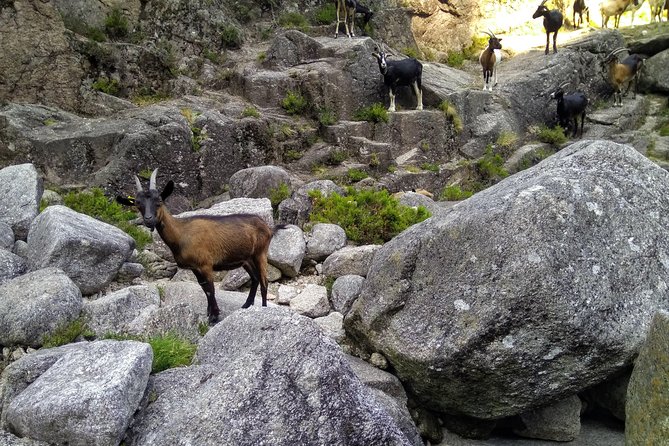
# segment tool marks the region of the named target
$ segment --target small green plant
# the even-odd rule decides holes
[[[141,107],[155,104],[170,99],[170,97],[168,94],[161,92],[157,92],[150,88],[142,88],[136,94],[131,97],[131,101],[136,105]]]
[[[406,47],[402,49],[402,53],[404,54],[408,57],[418,59],[419,57],[419,53],[417,49],[410,47]]]
[[[348,157],[348,153],[344,150],[335,150],[330,153],[328,157],[327,164],[332,165],[338,165],[344,162]]]
[[[210,326],[205,322],[199,322],[198,325],[198,331],[201,336],[203,336],[207,334],[210,328]]]
[[[430,147],[430,145],[428,141],[424,140],[421,140],[419,148],[420,146],[421,151],[426,152],[428,152]]]
[[[128,21],[124,16],[119,6],[114,6],[105,18],[105,32],[111,39],[122,39],[128,35]]]
[[[439,199],[446,201],[458,201],[466,199],[472,196],[473,192],[468,190],[464,190],[458,185],[453,184],[445,187],[440,195]]]
[[[282,201],[290,197],[290,193],[291,193],[289,185],[285,183],[281,183],[278,187],[271,189],[269,193],[269,198],[271,202],[272,207],[276,208]]]
[[[306,100],[299,92],[293,91],[288,91],[286,95],[283,99],[281,104],[283,109],[290,115],[300,115],[305,113],[308,108],[308,104]]]
[[[395,173],[397,170],[397,166],[392,164],[390,165],[389,165],[387,170],[388,170],[389,173]]]
[[[432,163],[426,162],[421,164],[421,169],[424,170],[434,172],[439,172],[439,164],[435,163]]]
[[[368,177],[368,174],[364,171],[360,169],[354,168],[352,168],[347,171],[347,177],[349,181],[354,182],[358,182]]]
[[[540,129],[537,136],[539,141],[554,145],[560,145],[566,142],[567,139],[564,133],[564,129],[558,125],[553,128],[552,129],[544,125]]]
[[[541,161],[545,159],[555,153],[551,150],[542,148],[535,151],[528,153],[522,157],[520,161],[518,166],[518,170],[521,171],[533,166],[537,164]]]
[[[378,153],[374,152],[370,155],[369,165],[370,167],[375,168],[379,166],[381,164],[380,159]]]
[[[200,113],[196,112],[189,108],[185,108],[181,109],[181,115],[185,118],[189,125],[192,133],[191,138],[191,147],[194,152],[200,152],[202,142],[207,138],[206,130],[195,125],[195,122]]]
[[[127,211],[119,204],[108,199],[100,188],[94,188],[89,192],[70,192],[63,197],[63,201],[66,206],[76,211],[113,225],[124,231],[134,239],[138,250],[141,251],[148,244],[152,242],[151,235],[129,222],[137,217],[135,211]]]
[[[335,277],[331,276],[327,276],[324,281],[323,286],[325,286],[328,297],[330,297],[332,293],[332,288],[336,279]]]
[[[323,126],[327,126],[335,124],[338,120],[336,113],[332,110],[328,108],[321,108],[318,112],[318,119],[319,123]]]
[[[468,47],[463,49],[463,55],[468,59],[473,60],[477,60],[482,50],[487,47],[489,37],[485,36],[476,35],[472,37],[472,43]]]
[[[88,327],[84,319],[82,318],[78,318],[57,328],[53,333],[45,335],[42,340],[42,346],[45,348],[51,348],[56,347],[74,342],[78,337],[93,338],[95,335]]]
[[[219,53],[215,51],[213,51],[207,48],[205,48],[203,52],[203,57],[211,62],[215,64],[219,64],[221,61],[221,57]]]
[[[252,106],[249,106],[244,109],[242,113],[242,117],[250,117],[257,118],[261,117],[259,112],[256,108]]]
[[[171,333],[165,335],[149,338],[148,342],[151,346],[154,354],[152,368],[152,373],[157,373],[171,368],[190,365],[196,350],[197,346],[189,341],[183,339]]]
[[[296,29],[306,33],[309,25],[307,19],[301,13],[297,12],[286,12],[280,16],[278,22],[281,27],[285,29]]]
[[[513,131],[503,130],[499,135],[495,144],[505,149],[509,149],[513,147],[518,141],[518,137]]]
[[[92,84],[92,88],[97,91],[100,91],[107,94],[115,96],[119,94],[120,88],[118,80],[114,79],[110,79],[106,77],[100,77]]]
[[[48,126],[52,126],[58,123],[59,122],[52,118],[48,118],[43,121],[43,125]]]
[[[403,206],[385,190],[376,191],[367,189],[358,191],[349,186],[345,195],[334,193],[325,197],[318,191],[313,191],[309,194],[313,201],[313,208],[310,218],[311,222],[336,223],[344,229],[349,240],[362,244],[379,243],[384,243],[410,226],[424,220],[430,216],[429,212],[423,207],[414,208]]]
[[[289,161],[295,161],[301,159],[303,155],[303,153],[297,150],[293,149],[288,149],[284,154],[285,158]]]
[[[463,125],[462,120],[454,106],[447,100],[443,100],[439,105],[439,109],[444,113],[447,118],[453,125],[457,134],[461,133],[463,129]]]
[[[318,25],[330,25],[336,21],[336,7],[334,2],[329,2],[315,11],[313,18],[313,22]]]
[[[669,136],[669,122],[666,122],[659,128],[658,132],[660,136]]]
[[[65,15],[62,16],[64,27],[75,33],[86,37],[96,42],[102,42],[106,40],[106,36],[103,30],[99,28],[89,26],[84,20],[78,17]]]
[[[240,48],[242,43],[242,39],[238,29],[235,26],[223,24],[219,26],[219,30],[221,34],[220,39],[222,47],[228,49],[233,49]]]
[[[503,157],[499,154],[493,152],[491,144],[487,146],[485,155],[476,162],[476,169],[486,184],[490,185],[495,183],[508,176],[509,174],[507,170],[503,167],[504,163]]]
[[[260,63],[261,62],[265,61],[267,57],[267,53],[264,51],[262,51],[258,53],[257,59]]]
[[[147,169],[143,169],[138,173],[138,177],[143,179],[145,180],[149,180],[151,176],[153,171],[151,169],[145,168]]]
[[[376,123],[381,122],[388,122],[388,113],[384,105],[380,103],[375,103],[370,106],[362,108],[355,113],[353,117],[354,121],[364,121]]]
[[[407,165],[404,167],[407,172],[412,173],[420,173],[421,171],[422,170],[418,167],[414,165]]]
[[[462,67],[466,58],[465,53],[458,51],[449,51],[445,61],[447,65],[457,68]]]

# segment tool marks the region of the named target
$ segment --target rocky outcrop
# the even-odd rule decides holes
[[[344,323],[348,333],[372,350],[384,354],[403,381],[424,405],[438,411],[487,419],[509,416],[567,397],[607,378],[631,363],[638,350],[654,310],[667,306],[667,253],[669,249],[656,235],[663,233],[668,181],[667,173],[629,147],[601,141],[583,141],[567,148],[537,166],[515,175],[453,207],[450,212],[414,226],[383,246],[376,254],[361,293]]]
[[[39,204],[43,189],[43,182],[33,164],[20,164],[6,167],[0,170],[0,221],[10,226],[16,239],[25,240],[27,236],[30,225],[39,212]]]

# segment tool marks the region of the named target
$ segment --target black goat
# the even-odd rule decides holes
[[[417,103],[416,110],[423,110],[422,97],[422,64],[417,60],[413,58],[409,58],[396,61],[386,61],[386,53],[377,47],[377,51],[371,54],[377,59],[380,71],[383,76],[384,84],[389,88],[390,104],[388,111],[392,112],[396,112],[395,101],[395,93],[398,86],[412,86],[417,99]]]
[[[274,231],[257,215],[240,214],[216,217],[208,216],[181,218],[173,217],[163,202],[173,191],[175,182],[169,181],[161,193],[155,188],[157,169],[151,175],[148,191],[144,191],[139,178],[135,176],[137,192],[136,198],[116,197],[120,204],[136,206],[142,215],[143,222],[150,230],[157,229],[160,236],[170,249],[178,266],[193,271],[207,298],[207,312],[210,324],[218,321],[220,311],[215,298],[213,272],[243,267],[251,277],[251,288],[247,299],[242,308],[246,308],[253,305],[258,286],[260,286],[263,306],[267,306],[267,260],[269,245],[274,232],[283,226],[275,226]]]
[[[585,23],[589,23],[589,7],[585,4],[585,0],[575,0],[573,4],[573,24],[575,28],[579,28],[581,24],[584,24],[583,17],[584,13],[586,16],[586,21]],[[579,17],[578,22],[576,17],[577,13]]]
[[[363,23],[362,27],[363,31],[373,16],[374,14],[369,8],[356,1],[355,12],[357,14],[362,14],[363,18]]]
[[[548,0],[543,0],[533,15],[533,19],[543,16],[543,25],[546,32],[546,42],[545,55],[549,54],[549,48],[550,34],[553,33],[553,49],[554,53],[557,53],[556,40],[559,29],[562,27],[563,21],[563,14],[557,9],[550,10],[544,5]]]
[[[557,114],[559,123],[566,131],[573,123],[573,131],[572,136],[575,137],[578,129],[578,118],[580,115],[581,121],[580,135],[582,138],[584,122],[588,100],[585,94],[581,92],[577,92],[565,95],[563,89],[569,83],[561,85],[550,97],[557,100]]]

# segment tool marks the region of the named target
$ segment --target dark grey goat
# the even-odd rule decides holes
[[[575,0],[573,4],[573,27],[578,28],[584,23],[589,24],[589,7],[586,5],[585,0]],[[583,17],[584,13],[586,16],[586,22],[583,21]],[[578,14],[579,18],[577,22],[576,15]]]
[[[392,112],[396,112],[395,101],[395,93],[398,86],[412,86],[417,99],[417,103],[416,110],[423,110],[422,97],[422,64],[417,60],[413,58],[408,58],[396,61],[387,61],[385,52],[377,46],[376,51],[372,54],[378,61],[380,71],[384,79],[384,84],[389,88],[390,104],[388,111]]]
[[[557,100],[557,114],[559,123],[566,131],[573,123],[573,130],[572,137],[576,136],[578,128],[578,118],[581,117],[581,124],[580,135],[582,138],[584,122],[588,100],[585,94],[581,92],[575,92],[564,96],[564,88],[569,83],[565,83],[559,87],[556,91],[552,93],[550,97]]]
[[[545,55],[549,54],[549,48],[550,34],[553,33],[553,49],[554,53],[557,53],[556,41],[558,30],[562,27],[563,21],[563,14],[557,9],[550,10],[544,5],[548,0],[543,0],[533,15],[533,19],[543,16],[543,25],[546,32],[546,42]]]

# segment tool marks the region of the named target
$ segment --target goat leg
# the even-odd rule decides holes
[[[555,53],[559,52],[557,50],[556,42],[558,31],[555,31],[553,34],[553,49],[554,53]]]
[[[194,270],[193,271],[207,298],[207,312],[209,324],[213,325],[217,323],[219,320],[220,311],[215,298],[215,291],[213,281],[212,273],[207,274]]]

